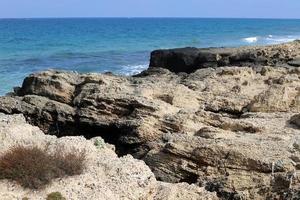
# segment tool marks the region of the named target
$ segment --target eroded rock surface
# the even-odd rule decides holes
[[[295,42],[264,47],[250,47],[228,48],[208,48],[204,49],[192,48],[184,48],[161,50],[156,50],[151,53],[150,67],[166,68],[174,72],[192,72],[198,69],[210,67],[231,66],[266,66],[264,65],[273,66],[287,65],[300,67],[300,41],[295,41]]]
[[[279,66],[279,61],[277,66],[248,67],[224,67],[199,69],[191,73],[173,73],[166,69],[152,67],[148,70],[134,77],[126,77],[107,74],[81,74],[70,72],[47,71],[31,75],[25,79],[23,86],[10,96],[0,97],[0,111],[7,114],[23,113],[29,123],[38,126],[47,133],[59,136],[72,135],[83,135],[87,138],[101,136],[109,143],[115,144],[118,155],[132,154],[136,158],[144,160],[154,173],[158,180],[174,183],[182,182],[193,183],[210,191],[216,191],[220,199],[291,199],[299,194],[300,181],[297,175],[300,171],[300,134],[298,114],[300,110],[300,68]],[[289,47],[294,44],[296,49],[299,42],[285,44]]]
[[[32,126],[26,123],[25,118],[21,115],[15,115],[9,116],[0,114],[0,156],[8,150],[11,146],[17,145],[47,147],[48,151],[54,151],[58,148],[64,151],[70,151],[77,148],[80,151],[84,150],[87,154],[86,167],[83,174],[71,177],[55,180],[47,187],[37,191],[26,190],[14,183],[6,180],[0,180],[0,200],[7,200],[27,198],[37,200],[45,200],[48,194],[54,192],[59,192],[67,199],[81,200],[85,199],[96,200],[137,199],[152,199],[161,200],[166,199],[170,200],[181,199],[192,199],[196,200],[217,199],[216,194],[207,191],[195,185],[190,185],[185,183],[173,184],[156,181],[155,176],[143,161],[136,160],[132,156],[128,155],[121,158],[118,158],[114,151],[114,146],[105,144],[102,138],[94,138],[88,141],[83,137],[63,137],[58,139],[57,137],[46,135],[37,127]]]

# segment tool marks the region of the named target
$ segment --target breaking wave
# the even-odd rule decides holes
[[[243,40],[248,43],[256,43],[258,41],[258,37],[246,37],[248,38],[244,38]]]
[[[242,39],[245,43],[252,44],[258,43],[259,44],[277,44],[281,43],[290,42],[295,40],[300,39],[300,35],[296,35],[292,36],[293,35],[283,36],[267,35],[268,36],[263,36],[247,37]]]
[[[264,39],[269,43],[276,43],[274,44],[289,42],[296,40],[300,38],[300,34],[299,36],[271,36],[270,38],[270,36]]]
[[[118,71],[118,73],[130,76],[130,75],[134,75],[139,73],[148,68],[148,64],[142,64],[138,65],[129,65],[123,66],[121,70]]]

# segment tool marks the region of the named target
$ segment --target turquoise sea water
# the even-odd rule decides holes
[[[5,94],[14,86],[20,85],[24,77],[30,73],[52,68],[70,70],[75,70],[81,72],[100,72],[111,71],[118,74],[134,74],[148,67],[150,52],[155,49],[191,46],[199,47],[220,46],[235,46],[280,43],[300,38],[300,20],[252,19],[204,19],[132,18],[103,18],[77,19],[0,19],[0,94]]]

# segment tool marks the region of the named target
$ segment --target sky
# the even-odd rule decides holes
[[[0,18],[27,18],[60,17],[185,17],[240,18],[300,18],[300,0],[0,0]]]

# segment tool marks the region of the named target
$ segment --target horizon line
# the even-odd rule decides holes
[[[11,19],[253,19],[272,20],[300,20],[300,18],[286,18],[260,17],[159,17],[161,16],[155,17],[120,17],[112,17],[108,16],[100,17],[87,17],[83,16],[85,17],[0,17],[0,20]]]

